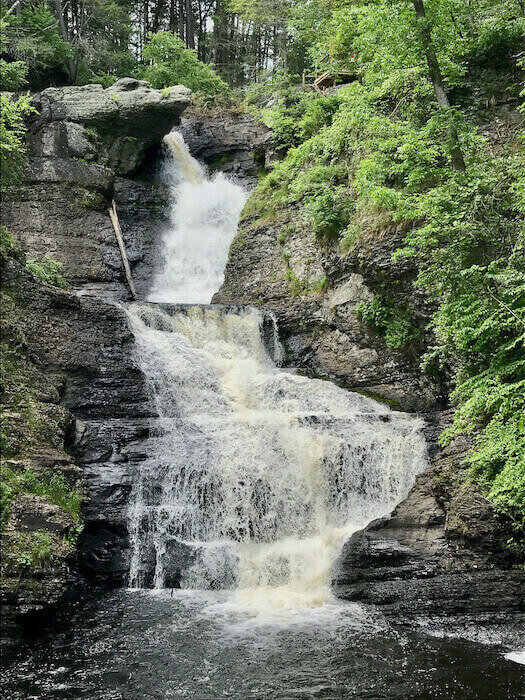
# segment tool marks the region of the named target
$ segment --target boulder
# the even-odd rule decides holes
[[[105,90],[99,85],[72,86],[46,89],[34,96],[33,103],[37,111],[31,122],[31,143],[33,153],[51,157],[68,155],[72,157],[92,158],[96,156],[100,162],[121,174],[128,174],[139,167],[148,147],[160,142],[163,136],[171,130],[190,101],[191,91],[180,84],[163,91],[152,89],[147,82],[131,78],[122,78]],[[94,147],[98,140],[99,148]]]

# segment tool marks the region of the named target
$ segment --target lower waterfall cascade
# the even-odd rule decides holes
[[[138,361],[150,387],[158,416],[152,430],[150,457],[134,479],[130,515],[132,553],[130,587],[209,589],[236,589],[240,601],[288,607],[318,605],[329,599],[329,571],[340,543],[371,520],[389,512],[406,495],[417,473],[428,466],[421,419],[391,410],[370,399],[317,379],[310,379],[277,367],[282,357],[274,318],[257,309],[232,310],[197,306],[183,310],[136,302],[128,312],[135,337]]]

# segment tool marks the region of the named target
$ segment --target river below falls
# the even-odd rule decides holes
[[[334,603],[274,617],[271,612],[243,613],[233,601],[231,592],[164,590],[119,590],[105,595],[81,608],[67,629],[23,649],[5,665],[0,682],[0,695],[13,700],[47,699],[140,700],[179,698],[186,700],[263,700],[322,699],[444,698],[511,699],[523,697],[525,682],[524,667],[506,660],[498,649],[456,639],[434,638],[391,626],[381,615],[355,604]]]

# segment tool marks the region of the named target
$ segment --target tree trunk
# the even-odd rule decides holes
[[[63,41],[69,43],[69,35],[61,0],[55,0],[55,7],[61,36]],[[68,75],[71,83],[75,83],[77,76],[77,61],[70,55],[68,58]]]
[[[175,33],[177,28],[177,19],[176,0],[170,0],[169,23],[169,28],[171,32]]]
[[[153,33],[158,32],[160,24],[160,20],[163,14],[164,10],[164,0],[157,0],[154,9],[152,25],[152,29]]]
[[[450,110],[450,103],[446,92],[442,75],[427,21],[425,9],[423,0],[413,0],[413,4],[415,9],[418,20],[418,29],[428,65],[429,75],[433,85],[438,105],[444,109]],[[456,129],[451,125],[449,128],[449,134],[451,153],[452,166],[454,170],[461,171],[465,171],[466,168]]]
[[[146,41],[150,30],[149,15],[149,0],[144,0],[143,6],[144,20],[144,37]]]
[[[186,27],[186,44],[188,48],[193,49],[195,48],[194,23],[193,11],[192,4],[191,0],[185,0]]]
[[[184,13],[184,0],[179,0],[178,5],[178,32],[180,38],[183,42],[185,38],[185,34],[184,30],[185,26]]]

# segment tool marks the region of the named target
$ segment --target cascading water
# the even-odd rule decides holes
[[[133,553],[130,582],[133,587],[237,588],[243,599],[288,606],[317,604],[327,600],[329,571],[340,541],[375,517],[388,513],[409,489],[416,474],[426,465],[425,443],[421,433],[422,421],[387,409],[372,400],[344,390],[328,382],[309,379],[277,368],[278,348],[273,359],[265,349],[261,332],[265,319],[260,310],[248,309],[241,314],[196,306],[185,311],[169,310],[146,304],[134,304],[129,312],[142,369],[150,384],[159,417],[155,427],[150,457],[134,484],[131,529]]]
[[[154,302],[209,303],[212,296],[222,284],[230,243],[234,237],[239,217],[247,197],[246,191],[219,172],[209,179],[203,167],[191,156],[180,132],[172,132],[163,139],[168,155],[163,164],[163,178],[170,187],[173,202],[170,214],[171,226],[165,236],[164,243],[165,260],[162,268],[154,280],[149,299]]]
[[[138,361],[150,386],[157,412],[149,442],[149,458],[134,479],[130,512],[131,560],[130,587],[163,587],[236,589],[237,601],[292,608],[320,604],[329,598],[329,572],[340,542],[374,518],[389,512],[407,493],[417,473],[428,464],[420,419],[391,411],[376,402],[323,381],[310,379],[279,369],[282,353],[275,320],[266,312],[250,308],[232,310],[198,306],[188,307],[135,303],[128,312],[136,343]],[[222,278],[228,248],[245,195],[239,187],[219,176],[208,181],[200,165],[191,157],[179,133],[169,134],[169,166],[175,203],[172,213],[173,228],[166,240],[166,261],[150,299],[174,302],[208,302]]]

